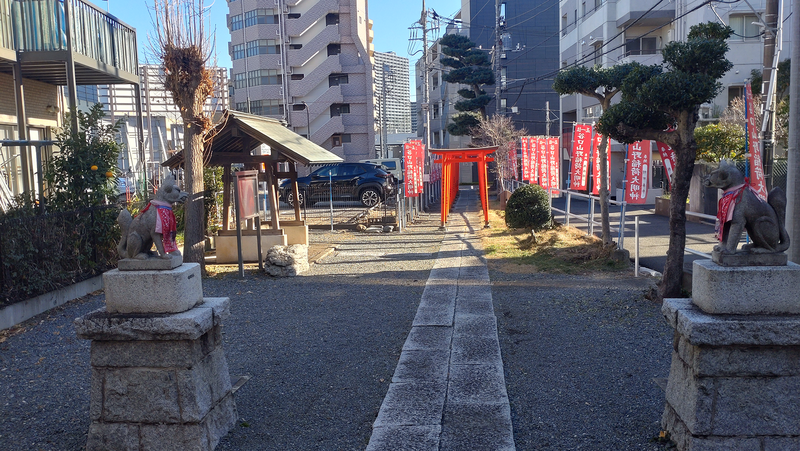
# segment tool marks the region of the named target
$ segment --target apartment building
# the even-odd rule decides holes
[[[387,155],[387,149],[383,143],[388,143],[388,134],[411,133],[411,116],[408,105],[410,101],[409,78],[409,58],[400,57],[394,52],[374,52],[375,63],[374,68],[375,72],[374,79],[376,106],[376,128],[380,134],[378,141],[380,145],[378,149],[381,155]]]
[[[229,2],[228,26],[231,34],[230,51],[233,66],[231,74],[232,90],[231,103],[236,110],[283,119],[290,128],[348,161],[374,157],[374,125],[375,111],[373,82],[372,25],[368,17],[367,0],[235,0]]]
[[[54,128],[59,126],[62,113],[78,106],[79,87],[103,84],[127,84],[138,90],[138,66],[135,30],[111,15],[82,0],[44,0],[37,2],[17,0],[0,0],[0,85],[7,88],[0,90],[0,140],[49,140],[54,138]],[[0,149],[0,201],[24,192],[39,192],[42,185],[40,162],[45,161],[53,151],[52,146],[18,146],[2,145]],[[61,94],[60,87],[66,87],[66,101]],[[74,19],[65,22],[64,17]]]
[[[142,115],[143,129],[143,147],[140,153],[137,130],[137,113],[136,90],[127,85],[105,85],[97,87],[96,101],[103,104],[107,119],[114,122],[122,118],[120,134],[126,151],[120,157],[118,166],[124,171],[132,171],[139,167],[148,167],[148,179],[156,176],[161,170],[161,162],[166,161],[173,152],[183,148],[183,120],[170,92],[164,87],[164,68],[160,65],[139,65],[139,74],[141,97],[140,111]],[[206,114],[213,118],[229,107],[229,89],[228,68],[210,68],[215,91],[207,101],[204,108]]]
[[[500,99],[487,105],[487,114],[491,115],[496,112],[511,117],[518,128],[525,127],[531,135],[556,135],[558,131],[558,95],[551,90],[554,76],[559,67],[558,10],[555,2],[547,0],[500,1],[500,48],[498,54],[500,61]],[[488,51],[498,46],[496,27],[497,19],[494,3],[487,5],[486,0],[462,0],[461,17],[469,38],[480,47]],[[490,86],[487,90],[491,95],[496,86]],[[550,113],[546,110],[549,101]],[[550,130],[546,129],[549,122]]]
[[[732,27],[735,33],[728,41],[730,49],[726,57],[735,65],[720,81],[725,88],[711,103],[700,106],[701,121],[714,120],[728,105],[733,98],[741,96],[752,69],[762,69],[764,57],[763,29],[757,23],[765,8],[766,0],[745,2],[705,4],[698,0],[631,0],[619,1],[597,0],[561,0],[559,4],[560,24],[560,58],[562,67],[570,67],[576,64],[611,66],[635,61],[644,64],[659,64],[663,62],[661,51],[666,44],[674,40],[685,40],[692,25],[712,21],[720,21]],[[566,141],[570,140],[573,123],[593,123],[603,113],[596,99],[579,95],[561,96],[562,128]],[[610,169],[612,196],[615,188],[622,188],[624,147],[612,141],[610,148],[612,152]],[[783,12],[783,52],[780,61],[789,57],[791,32],[788,17],[790,13],[787,7]],[[656,152],[653,157],[657,166],[661,159]]]

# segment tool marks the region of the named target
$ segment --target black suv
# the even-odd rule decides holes
[[[317,169],[308,176],[297,178],[300,202],[301,206],[308,199],[310,203],[329,200],[332,192],[333,200],[339,201],[346,200],[360,201],[365,207],[373,207],[390,195],[394,193],[395,183],[392,176],[378,165],[369,163],[341,163],[334,165],[324,166]],[[294,200],[290,180],[282,180],[280,187],[280,193],[282,200],[293,206]],[[332,182],[333,189],[329,188]]]

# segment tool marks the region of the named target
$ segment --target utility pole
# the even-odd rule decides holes
[[[763,166],[765,181],[768,191],[774,186],[773,171],[774,145],[774,135],[776,87],[775,86],[779,49],[776,45],[778,22],[778,0],[767,0],[763,19],[766,26],[764,30],[764,45],[761,98],[764,111],[761,130],[762,134]]]
[[[549,138],[550,136],[550,131],[551,119],[549,101],[546,101],[546,109],[545,107],[546,113],[546,137]]]
[[[501,4],[500,0],[495,0],[496,17],[495,30],[496,37],[495,42],[494,56],[495,82],[495,96],[496,114],[503,114],[506,112],[501,109],[500,97],[501,93],[501,68],[500,57],[502,50],[501,19]]]
[[[423,160],[426,164],[429,160],[429,150],[431,146],[431,126],[429,80],[431,64],[428,59],[429,55],[427,32],[427,21],[428,13],[426,7],[425,0],[422,0],[422,13],[420,21],[423,29],[423,103],[422,107],[424,115],[424,126],[425,130],[424,134],[425,152]],[[418,202],[427,198],[428,192],[427,187],[423,181],[423,194],[416,198]],[[420,207],[426,209],[427,205],[418,205]]]
[[[790,72],[789,104],[790,102],[789,125],[787,181],[787,202],[786,225],[790,238],[790,247],[788,251],[789,260],[796,263],[800,262],[800,155],[798,155],[798,138],[800,138],[800,91],[800,64],[792,64]],[[796,43],[800,42],[800,14],[792,14],[791,20],[792,42]],[[791,58],[796,62],[800,62],[800,45],[792,45]],[[800,0],[792,0],[793,11],[800,11]]]

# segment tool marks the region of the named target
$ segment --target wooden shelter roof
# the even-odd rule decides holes
[[[213,128],[210,133],[213,139],[206,143],[204,150],[204,161],[207,166],[217,166],[234,163],[259,163],[266,160],[295,162],[303,165],[337,163],[342,162],[342,158],[288,129],[281,121],[267,117],[226,110],[220,123]],[[183,165],[183,152],[179,151],[161,165],[174,169]],[[272,156],[252,156],[251,151],[262,144],[266,144],[271,148]]]

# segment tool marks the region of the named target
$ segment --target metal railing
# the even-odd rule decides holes
[[[80,0],[0,0],[0,11],[3,11],[10,2],[13,45],[14,50],[30,52],[68,50],[67,39],[67,27],[69,27],[73,51],[132,74],[138,74],[136,34],[134,29],[94,6]],[[1,21],[4,13],[0,12]],[[7,37],[0,35],[0,40]]]

